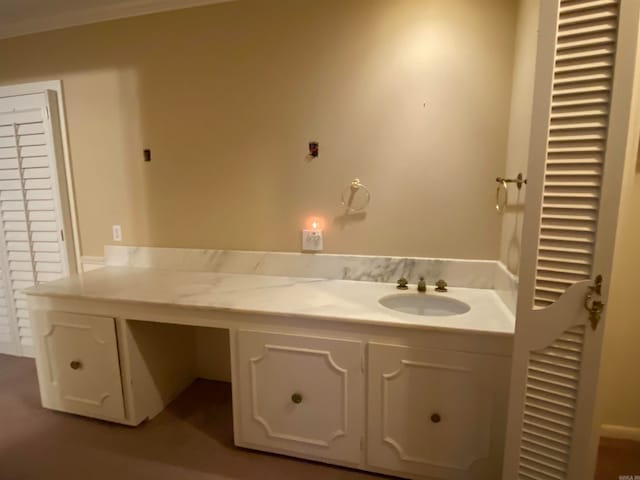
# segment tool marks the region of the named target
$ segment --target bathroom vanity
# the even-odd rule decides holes
[[[431,479],[498,479],[502,459],[514,317],[487,280],[483,289],[457,286],[468,273],[464,267],[402,259],[389,260],[377,274],[382,280],[401,271],[411,280],[426,272],[430,285],[423,298],[454,299],[470,307],[468,312],[455,315],[417,315],[395,311],[378,303],[387,295],[416,296],[415,285],[407,292],[399,292],[394,284],[362,275],[366,280],[350,279],[356,270],[338,267],[335,275],[309,276],[320,271],[305,267],[308,276],[264,274],[265,262],[234,262],[252,264],[251,273],[229,272],[239,268],[203,268],[180,272],[145,256],[145,261],[107,262],[110,266],[33,288],[28,293],[42,402],[44,407],[133,426],[155,416],[197,377],[195,352],[198,332],[203,328],[229,331],[235,444],[245,447],[410,478]],[[434,292],[432,276],[450,272],[449,292]],[[189,269],[189,254],[176,263]],[[496,267],[488,263],[479,267],[489,272]],[[211,363],[219,357],[219,352],[210,352]],[[326,257],[328,262],[340,263],[346,260]]]

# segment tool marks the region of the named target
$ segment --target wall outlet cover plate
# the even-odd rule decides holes
[[[323,251],[323,235],[321,231],[313,230],[302,230],[302,251]]]

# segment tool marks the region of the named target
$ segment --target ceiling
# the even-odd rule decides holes
[[[152,13],[230,1],[235,0],[0,0],[0,39],[51,30],[115,19]]]

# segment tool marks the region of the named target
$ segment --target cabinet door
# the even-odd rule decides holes
[[[114,319],[103,317],[57,312],[37,312],[34,321],[37,344],[36,358],[43,406],[57,410],[111,420],[123,420],[125,415]]]
[[[237,334],[235,379],[237,386],[234,406],[237,410],[236,441],[238,445],[318,459],[354,464],[361,464],[361,442],[363,438],[364,412],[364,385],[362,369],[362,342],[249,331],[241,331]]]
[[[398,346],[370,343],[368,349],[369,412],[368,427],[368,465],[400,473],[450,479],[483,479],[499,477],[504,425],[508,360],[487,356],[444,351],[434,351]]]

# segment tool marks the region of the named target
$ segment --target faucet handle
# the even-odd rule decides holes
[[[436,282],[436,289],[434,289],[438,292],[446,292],[448,291],[447,287],[447,283],[445,280],[441,279]]]
[[[408,281],[406,278],[402,277],[397,281],[397,286],[396,288],[400,290],[407,290],[408,288]]]

